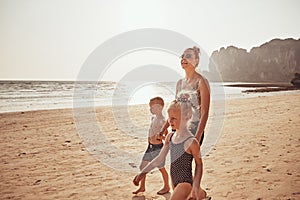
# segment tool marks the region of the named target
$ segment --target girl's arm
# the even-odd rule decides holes
[[[207,80],[203,78],[204,79],[201,79],[198,86],[198,90],[200,91],[201,105],[201,115],[198,128],[195,136],[198,141],[200,141],[200,137],[201,138],[203,133],[208,119],[210,103],[210,91],[209,84]]]
[[[142,169],[140,173],[145,174],[149,172],[153,169],[158,166],[163,162],[167,155],[169,150],[169,145],[165,143],[158,156],[150,162],[147,166]]]
[[[164,145],[159,154],[156,158],[151,161],[148,165],[144,167],[138,175],[134,177],[133,183],[137,186],[138,186],[141,179],[149,172],[153,169],[158,166],[163,162],[167,155],[169,150],[169,144],[170,136],[168,135]]]

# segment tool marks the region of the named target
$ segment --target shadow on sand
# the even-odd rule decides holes
[[[133,200],[146,200],[146,197],[143,195],[135,195],[137,196],[133,196],[132,199]],[[159,196],[163,196],[166,200],[169,200],[171,195],[171,193],[169,192],[167,193]]]

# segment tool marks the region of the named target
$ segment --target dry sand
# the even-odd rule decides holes
[[[0,199],[133,199],[137,200],[148,199],[164,200],[169,198],[170,194],[160,196],[155,194],[162,186],[161,174],[156,170],[147,176],[146,187],[146,192],[136,196],[131,193],[138,188],[131,183],[135,173],[116,170],[104,164],[90,154],[78,134],[71,109],[22,112],[0,114]],[[213,199],[300,199],[300,92],[290,92],[273,96],[244,99],[230,100],[226,102],[226,112],[225,123],[219,141],[207,157],[203,158],[204,166],[204,172],[202,185]],[[145,150],[147,141],[138,137],[130,137],[116,126],[110,107],[97,108],[96,115],[107,137],[109,142],[121,149],[126,149],[140,154]],[[130,120],[147,131],[149,124],[149,112],[146,105],[130,106]],[[124,127],[131,132],[135,131],[131,124],[123,123]],[[120,163],[126,166],[130,163]]]

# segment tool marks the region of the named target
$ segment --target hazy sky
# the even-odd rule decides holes
[[[75,80],[82,65],[93,50],[110,38],[124,32],[142,28],[158,28],[172,30],[187,36],[201,45],[209,55],[215,50],[232,45],[249,50],[254,46],[258,46],[274,38],[293,38],[298,39],[300,35],[300,0],[294,0],[176,0],[91,0],[87,1],[81,0],[0,0],[0,80],[12,79],[63,80]],[[150,64],[152,59],[144,60],[138,53],[134,56],[129,55],[116,62],[107,73],[106,79],[118,79],[135,66]],[[180,70],[179,60],[172,56],[164,60],[165,55],[153,55],[157,52],[149,52],[156,64],[175,65]],[[129,66],[124,67],[124,63]]]

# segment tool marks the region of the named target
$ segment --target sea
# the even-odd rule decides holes
[[[92,105],[96,107],[98,106],[117,105],[125,105],[148,104],[150,98],[157,96],[162,96],[167,103],[174,100],[176,83],[174,82],[150,82],[146,83],[138,82],[112,82],[108,81],[90,82],[64,81],[0,81],[0,113],[38,110],[68,108],[72,108],[75,106],[88,106]],[[230,99],[243,98],[248,98],[261,95],[262,94],[252,93],[251,94],[242,92],[252,88],[238,87],[230,87],[226,85],[232,85],[233,83],[212,82],[210,85],[212,101],[222,101]]]

